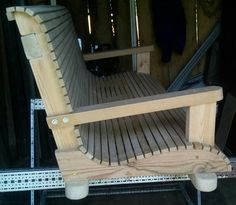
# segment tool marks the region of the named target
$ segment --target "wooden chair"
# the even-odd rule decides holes
[[[7,15],[9,20],[15,20],[19,29],[25,53],[29,61],[43,101],[46,109],[48,125],[52,130],[57,147],[56,156],[61,173],[66,184],[66,194],[69,199],[84,198],[88,193],[88,179],[96,179],[167,174],[188,174],[196,187],[203,191],[210,191],[216,188],[216,174],[208,174],[208,178],[202,173],[227,171],[231,170],[230,162],[223,153],[214,146],[214,141],[216,106],[217,101],[222,100],[222,89],[218,87],[207,87],[170,93],[166,93],[161,85],[147,74],[150,61],[150,52],[154,47],[144,47],[93,54],[82,55],[78,46],[77,38],[70,15],[67,9],[61,6],[31,6],[27,7],[15,7],[7,8]],[[113,57],[121,55],[128,55],[138,53],[138,73],[129,72],[116,74],[105,78],[100,78],[93,75],[87,70],[83,59],[90,60]]]

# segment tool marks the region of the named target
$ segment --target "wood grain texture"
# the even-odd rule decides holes
[[[114,102],[100,104],[96,105],[80,107],[77,112],[69,113],[64,115],[52,116],[47,117],[47,121],[50,128],[59,127],[63,127],[104,120],[110,119],[141,114],[183,107],[188,107],[195,106],[203,104],[215,103],[217,101],[222,99],[222,88],[215,86],[210,86],[210,87],[174,92],[151,96],[137,98]],[[53,119],[58,119],[58,124],[55,125],[51,123]],[[63,118],[66,117],[69,119],[69,123],[63,123]]]
[[[223,156],[216,154],[212,152],[199,149],[192,150],[188,150],[174,151],[158,155],[153,156],[148,158],[142,159],[132,162],[127,165],[122,165],[115,167],[110,167],[103,165],[97,164],[92,161],[90,161],[81,153],[75,150],[61,151],[56,151],[56,155],[63,178],[67,180],[75,175],[79,176],[82,178],[92,179],[115,178],[121,177],[142,176],[146,176],[164,174],[190,174],[194,173],[200,169],[206,172],[228,171],[232,170],[230,166],[225,160]]]
[[[186,136],[188,137],[188,141],[191,142],[195,142],[193,141],[205,143],[210,145],[214,145],[215,143],[215,128],[216,108],[216,103],[210,103],[208,104],[200,105],[196,106],[192,106],[188,108],[187,107],[186,126]]]
[[[150,74],[150,53],[138,53],[137,56],[137,72],[140,73]]]
[[[56,73],[57,68],[54,63],[53,59],[51,59],[50,50],[48,46],[46,36],[42,30],[40,24],[38,24],[36,20],[28,14],[23,12],[25,10],[21,8],[16,8],[17,12],[13,12],[19,29],[22,36],[23,43],[27,56],[28,56],[33,73],[42,98],[48,115],[58,113],[64,113],[71,112],[72,108],[70,104],[66,100],[64,93],[59,84],[57,72]],[[74,148],[78,146],[76,138],[74,134],[74,127],[72,126],[65,129],[54,129],[53,132],[56,143],[59,149],[63,149]]]

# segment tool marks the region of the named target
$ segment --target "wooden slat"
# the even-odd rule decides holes
[[[149,126],[153,136],[154,136],[156,142],[158,146],[161,151],[162,152],[166,152],[168,149],[168,147],[162,137],[161,134],[158,129],[154,123],[152,118],[151,118],[149,114],[144,114],[145,118],[146,121]],[[147,75],[142,75],[138,74],[140,75],[136,75],[137,77],[141,76],[145,76]],[[156,91],[155,94],[158,94],[159,92],[160,91]],[[149,85],[146,86],[149,87]],[[137,98],[137,95],[136,96]]]
[[[48,13],[42,13],[38,14],[36,13],[35,19],[40,23],[42,23],[46,21],[48,21],[52,19],[57,18],[64,15],[64,14],[68,13],[68,10],[67,10],[63,8],[63,9],[56,11]],[[27,13],[27,10],[26,11]]]
[[[169,148],[165,142],[159,130],[155,124],[152,117],[151,118],[150,114],[144,114],[145,116],[145,118],[152,134],[159,148],[160,152],[167,152]]]
[[[27,9],[25,7],[17,6],[15,8],[16,13],[17,12],[23,12]]]
[[[116,126],[119,127],[124,148],[128,162],[134,161],[135,157],[133,150],[128,133],[127,134],[127,129],[123,118],[121,118],[117,119],[118,122]],[[113,90],[116,94],[113,99],[120,100],[128,98],[126,93],[121,93],[121,89],[123,92],[123,87],[120,86],[120,79],[117,80],[116,77],[118,75],[112,75],[112,76],[107,78],[106,83],[107,84],[112,84]],[[117,127],[116,129],[118,129]]]
[[[95,132],[94,134],[95,127],[95,123],[89,123],[89,127],[88,130],[89,128],[88,143],[88,147],[87,151],[89,151],[85,154],[91,159],[95,158],[94,157],[94,140]]]
[[[90,156],[94,156],[95,157],[94,159],[103,163],[104,164],[109,163],[109,158],[108,145],[106,129],[105,122],[102,122],[101,124],[101,142],[98,143],[98,141],[96,142],[94,141],[98,140],[97,137],[100,139],[100,136],[96,136],[95,136],[94,140],[93,138],[90,134],[90,136],[81,136],[84,138],[90,138],[90,147],[91,147],[88,151]],[[92,104],[97,103],[96,96],[97,95],[99,101],[101,102],[101,95],[100,91],[96,89],[96,84],[95,79],[96,81],[96,77],[92,77],[89,82],[93,84],[90,87],[90,103]],[[88,127],[88,129],[92,128],[93,129],[93,125],[92,125],[88,124],[89,125],[83,125],[81,129],[83,129],[83,127]],[[97,126],[97,130],[99,128],[98,124],[95,124],[94,126]],[[93,154],[93,147],[95,147],[95,151]],[[96,94],[94,96],[94,94],[95,88],[96,90]]]
[[[66,38],[72,34],[74,33],[70,32],[73,30],[73,26],[71,21],[65,21],[61,26],[56,28],[57,29],[61,27],[62,29],[62,31],[58,32],[56,36],[53,36],[54,33],[49,34],[46,36],[48,36],[47,40],[49,41],[48,43],[50,47],[50,50],[56,52],[57,55],[59,55],[60,51],[64,48],[62,47],[61,49],[61,45]],[[53,56],[55,60],[55,58],[53,55],[52,58]],[[68,43],[68,40],[67,41]]]
[[[175,144],[178,150],[179,149],[184,149],[185,147],[185,145],[181,139],[182,138],[178,135],[173,127],[176,125],[170,123],[175,123],[173,122],[169,122],[164,113],[166,112],[164,110],[163,112],[159,112],[158,115],[159,116],[161,121],[162,121],[162,123],[165,127],[165,128],[169,134]]]
[[[136,135],[132,126],[132,121],[131,123],[132,118],[130,117],[125,118],[127,129],[130,139],[132,145],[136,158],[141,158],[145,156],[145,152],[147,155],[149,150],[150,153],[150,149],[143,149],[143,148]],[[120,84],[122,83],[122,85],[120,89],[121,92],[125,92],[125,95],[129,97],[127,98],[131,98],[132,97],[132,93],[128,85],[124,79],[122,74],[122,77],[116,81]]]
[[[58,37],[56,36],[60,36],[63,32],[65,30],[69,27],[71,23],[71,19],[68,19],[68,20],[61,23],[59,27],[54,28],[54,29],[47,32],[45,34],[48,42],[51,47],[57,47],[57,44],[61,42],[59,42],[55,41],[55,45],[53,45],[54,42],[53,41]],[[52,48],[51,50],[53,50]]]
[[[51,6],[44,5],[40,5],[38,6],[24,6],[25,10],[26,8],[26,13],[32,16],[36,15],[37,14],[47,13],[54,12],[60,10],[65,10],[65,7],[61,6],[49,7]]]
[[[60,43],[57,47],[53,48],[52,57],[54,59],[58,59],[56,60],[60,59],[59,62],[60,63],[62,63],[64,59],[64,58],[61,58],[63,57],[59,57],[63,54],[68,54],[66,53],[70,51],[71,46],[75,46],[76,41],[77,43],[74,32],[70,31],[60,42]],[[67,55],[64,55],[64,56],[65,57]]]
[[[74,35],[70,34],[72,35],[69,35],[66,39],[69,41],[65,42],[64,47],[61,47],[63,52],[61,52],[59,53],[58,51],[58,56],[55,52],[55,56],[57,57],[55,57],[58,63],[58,67],[61,69],[62,73],[64,73],[66,68],[66,66],[64,67],[62,66],[61,68],[61,64],[62,65],[64,61],[67,61],[64,59],[67,59],[69,54],[70,54],[70,49],[72,44],[73,46],[73,40],[75,43],[75,39],[71,37]]]
[[[152,92],[152,95],[160,93],[164,93],[164,88],[159,84],[157,80],[155,81],[154,79],[147,75],[138,75],[139,79],[143,82],[143,84],[150,88]],[[178,108],[180,109],[169,110],[168,112],[172,113],[178,120],[177,122],[181,128],[185,131],[185,121],[186,121],[185,117],[185,113],[184,113],[182,108]]]
[[[118,119],[113,119],[112,122],[114,134],[115,134],[116,144],[118,154],[119,162],[120,164],[127,163],[128,158],[127,158],[123,142],[121,135],[120,127],[119,126]],[[116,91],[114,86],[110,86],[111,96],[108,95],[108,97],[111,97],[115,98],[119,97],[119,95]]]
[[[145,156],[150,156],[150,154],[155,152],[159,149],[149,130],[149,129],[146,125],[145,120],[143,116],[137,116],[139,117],[132,116],[131,118],[134,125],[134,129],[135,129],[138,140]],[[132,86],[125,81],[122,81],[121,79],[117,82],[123,82],[130,86],[126,86],[126,92],[128,87],[129,89],[129,91],[127,93],[128,97],[131,98],[136,97],[137,95],[137,94]],[[146,135],[143,134],[145,133]]]
[[[151,113],[152,120],[154,120],[155,124],[164,140],[169,150],[174,150],[176,149],[176,145],[174,144],[173,140],[166,129],[165,128],[163,124],[160,119],[159,115],[156,113]],[[141,89],[139,89],[138,85],[134,80],[132,75],[128,73],[125,77],[127,81],[128,82],[132,82],[136,89],[138,93],[136,93],[136,97],[138,97],[147,96],[148,94],[147,92],[143,93]],[[156,138],[157,142],[160,141],[161,141],[161,143],[160,147],[165,147],[163,142],[162,141],[162,140]],[[157,123],[157,118],[158,120],[159,123]],[[141,83],[140,81],[139,83]],[[150,118],[149,120],[151,120]]]
[[[83,124],[85,125],[78,126],[81,131],[81,136],[84,148],[84,153],[86,153],[90,150],[88,148],[89,144],[88,141],[89,143],[89,130],[90,124]],[[92,105],[93,103],[93,91],[92,88],[93,90],[92,82],[93,84],[92,79],[95,77],[91,76],[90,77],[88,80],[89,82],[89,104]],[[90,153],[90,159],[92,155]],[[108,160],[109,162],[109,157]]]
[[[64,22],[70,19],[71,17],[69,13],[68,13],[64,14],[65,15],[59,17],[43,23],[42,25],[41,23],[41,28],[43,32],[47,32],[59,26]]]
[[[184,141],[187,141],[182,139],[185,135],[181,130],[176,122],[176,120],[174,120],[170,113],[170,111],[162,111],[164,112],[159,112],[155,114],[159,115],[162,120],[164,125],[165,125],[166,129],[170,135],[172,139],[175,143],[178,149],[182,149],[186,147],[186,143],[185,145]],[[150,84],[148,84],[144,81],[140,80],[142,79],[138,77],[142,75],[132,75],[132,77],[135,81],[138,86],[139,84],[139,86],[143,93],[150,94],[148,95],[153,95],[157,93],[157,91],[153,90],[153,89]]]
[[[109,163],[109,151],[108,136],[107,132],[106,123],[107,122],[103,121],[101,123],[101,142],[102,140],[101,144],[102,158],[102,164],[104,164],[108,165]]]
[[[111,120],[108,120],[104,123],[106,123],[106,127],[108,138],[109,156],[110,161],[110,165],[115,166],[113,165],[118,165],[119,162],[117,146],[116,141],[115,134],[113,129],[112,122]],[[107,91],[106,86],[105,88],[104,83],[102,79],[99,79],[98,82],[99,82],[98,84],[100,87],[102,95],[101,94],[103,102],[107,98],[108,96],[108,99],[111,94],[110,95],[110,91]]]
[[[8,20],[8,21],[12,21],[15,20],[14,14],[15,10],[15,7],[10,7],[6,8],[6,13]]]
[[[165,91],[163,87],[162,87],[158,81],[159,80],[154,79],[150,76],[146,75],[138,75],[139,78],[143,80],[143,82],[149,83],[148,84],[148,85],[152,90],[153,94],[162,93],[166,92]],[[183,109],[184,108],[180,108],[178,109],[170,110],[169,112],[175,113],[175,114],[179,116],[177,118],[183,122],[179,125],[181,126],[185,126],[185,125],[186,118],[185,113]],[[183,130],[185,130],[185,127],[184,128]]]
[[[179,138],[173,130],[173,129],[168,123],[167,125],[168,121],[165,118],[161,111],[157,113],[153,113],[156,114],[164,126],[166,130],[169,134],[169,135],[172,140],[167,140],[166,138],[166,142],[170,148],[174,145],[173,144],[172,142],[174,142],[174,143],[177,147],[178,148],[183,146],[183,144]],[[136,86],[136,90],[138,90],[140,94],[141,97],[144,96],[150,95],[150,88],[146,90],[145,89],[142,85],[142,82],[140,81],[136,81],[138,80],[133,74],[129,74],[128,76],[131,82]]]
[[[144,118],[144,116],[140,115],[136,117],[131,117],[133,121],[136,125],[136,130],[140,144],[142,148],[145,155],[147,156],[148,153],[148,156],[150,152],[153,153],[158,151],[159,149],[150,131]],[[129,98],[136,97],[137,97],[137,94],[134,89],[133,86],[129,86],[131,91],[128,95]],[[147,146],[146,144],[147,142]],[[120,81],[121,83],[121,80]],[[142,136],[139,136],[140,135]]]

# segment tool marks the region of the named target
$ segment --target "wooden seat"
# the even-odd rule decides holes
[[[170,93],[166,93],[160,83],[148,75],[148,66],[150,62],[150,52],[154,47],[145,47],[100,53],[90,54],[82,56],[77,42],[77,38],[71,17],[67,9],[61,6],[30,6],[28,7],[15,7],[7,8],[7,15],[9,20],[15,20],[19,29],[25,53],[29,61],[46,109],[48,125],[52,130],[57,147],[56,155],[59,167],[66,182],[70,181],[76,177],[80,179],[95,179],[163,174],[193,174],[197,172],[208,172],[227,171],[232,170],[229,161],[221,151],[214,146],[215,117],[216,111],[216,102],[222,99],[222,91],[220,87],[210,87]],[[105,78],[100,78],[95,76],[87,70],[84,60],[91,60],[132,54],[137,52],[138,62],[138,73],[129,72],[116,74]]]
[[[77,130],[81,130],[80,135],[79,144],[81,145],[80,150],[90,158],[102,163],[109,164],[114,164],[127,163],[136,159],[174,150],[185,149],[190,149],[194,146],[185,139],[185,113],[182,111],[177,109],[129,117],[110,120],[81,125]],[[96,97],[91,99],[90,104],[103,103],[125,99],[159,94],[164,92],[163,88],[146,74],[122,73],[105,78],[98,78],[94,79],[95,88],[96,90],[92,92]],[[91,132],[95,134],[90,135]]]

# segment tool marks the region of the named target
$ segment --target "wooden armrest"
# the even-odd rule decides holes
[[[83,56],[85,61],[89,61],[94,60],[103,59],[115,57],[130,55],[134,54],[143,53],[148,53],[152,51],[154,51],[154,46],[143,46],[145,47],[140,47],[124,49],[116,50],[107,51],[92,53],[88,54],[84,54]]]
[[[118,101],[113,102],[81,107],[75,111],[71,113],[54,116],[47,117],[48,124],[51,129],[56,128],[60,128],[70,126],[105,120],[147,113],[177,108],[184,107],[195,107],[199,105],[210,104],[215,103],[223,98],[222,91],[222,87],[212,86],[202,88],[186,90],[150,96]]]

